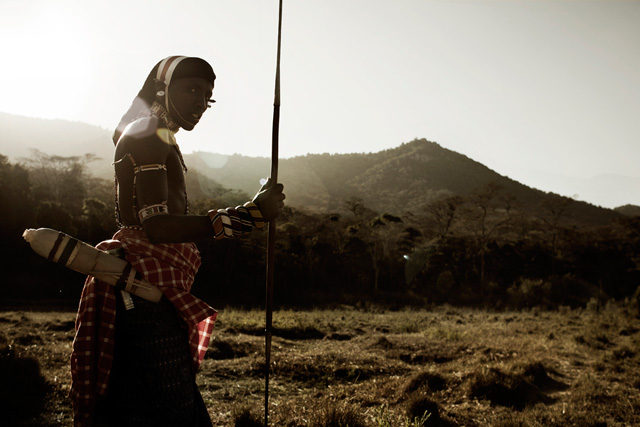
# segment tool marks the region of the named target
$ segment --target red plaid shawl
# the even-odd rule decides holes
[[[195,373],[207,351],[217,312],[205,303],[189,293],[196,273],[201,263],[199,252],[194,244],[151,244],[142,230],[122,229],[111,239],[100,243],[96,248],[104,250],[124,248],[128,262],[150,282],[161,288],[164,294],[173,304],[188,327],[189,338]],[[112,286],[96,280],[89,276],[83,290],[76,320],[76,331],[71,358],[71,367],[72,379],[70,395],[73,402],[75,415],[73,423],[77,426],[82,426],[90,420],[92,409],[98,396],[105,396],[113,359],[116,306],[115,290]]]

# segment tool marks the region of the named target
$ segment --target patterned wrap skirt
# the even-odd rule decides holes
[[[158,304],[133,296],[135,309],[125,311],[121,296],[117,295],[115,349],[107,396],[96,404],[94,419],[94,426],[138,426],[142,427],[179,426],[212,426],[206,407],[196,384],[188,341],[188,334],[174,307],[165,296]]]
[[[177,413],[191,413],[200,409],[180,409],[192,399],[195,405],[201,405],[201,398],[197,390],[190,392],[194,385],[195,374],[206,352],[216,317],[216,310],[189,293],[201,261],[195,244],[151,244],[142,230],[120,229],[111,240],[105,241],[96,246],[102,250],[122,249],[128,262],[150,282],[162,289],[163,297],[160,303],[152,303],[132,295],[135,307],[131,310],[124,310],[120,293],[113,287],[89,276],[84,286],[76,320],[76,330],[71,357],[72,382],[69,394],[74,408],[74,426],[79,427],[95,425],[94,410],[102,408],[122,393],[132,399],[130,388],[145,397],[145,401],[165,398],[156,394],[173,393],[192,396],[179,398]],[[159,418],[150,414],[162,406],[162,410],[172,411],[168,404],[143,407],[139,396],[136,404],[141,417]],[[189,423],[162,424],[171,420],[172,414],[165,413],[161,422],[148,422],[149,425],[201,425]],[[130,378],[129,373],[134,376],[161,377],[154,382]],[[189,381],[184,381],[187,366],[190,374]],[[148,425],[138,421],[130,421],[136,425]],[[130,425],[123,421],[119,425]]]

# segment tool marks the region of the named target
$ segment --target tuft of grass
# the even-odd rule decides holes
[[[436,401],[424,396],[413,395],[411,399],[407,402],[406,414],[409,420],[421,420],[425,426],[432,427],[447,427],[452,426],[450,422],[442,416],[440,406]]]
[[[233,410],[234,427],[263,427],[264,425],[262,414],[259,414],[247,406],[243,406]]]
[[[428,328],[424,333],[431,338],[436,340],[456,342],[460,341],[465,337],[465,333],[460,331],[459,328],[447,325],[446,327],[436,327]]]
[[[394,348],[394,344],[390,341],[384,336],[380,336],[370,347],[379,349],[388,350]]]
[[[431,372],[420,372],[412,377],[405,386],[404,392],[408,394],[421,389],[426,389],[430,391],[440,391],[446,388],[447,382],[445,378],[439,374]]]
[[[273,336],[277,336],[285,339],[294,340],[306,340],[323,339],[326,334],[315,327],[306,325],[295,325],[297,326],[283,327],[273,327]]]
[[[205,357],[206,359],[223,360],[237,359],[247,357],[257,352],[263,351],[263,343],[258,339],[249,340],[246,336],[242,336],[235,333],[234,334],[214,335],[210,343]]]
[[[325,405],[320,407],[314,415],[309,427],[368,427],[362,417],[354,406],[347,404],[332,404],[328,402]]]
[[[491,402],[491,404],[508,407],[518,410],[522,410],[526,407],[532,406],[537,403],[551,403],[553,400],[540,391],[538,387],[531,383],[521,374],[507,374],[496,368],[485,368],[474,374],[469,386],[470,396],[481,399],[485,399]]]
[[[428,412],[424,412],[421,416],[416,416],[412,417],[399,415],[394,417],[389,411],[387,406],[385,404],[379,408],[378,413],[374,420],[376,427],[424,427],[432,415]]]
[[[218,339],[212,341],[209,346],[206,356],[217,360],[228,359],[232,359],[238,357],[244,357],[247,353],[234,349],[230,342],[222,339]]]
[[[611,359],[615,361],[619,361],[633,358],[635,357],[637,352],[634,350],[626,346],[625,346],[614,349],[611,353]]]
[[[540,362],[533,362],[528,364],[524,365],[522,374],[525,379],[540,389],[546,391],[553,391],[564,390],[568,388],[566,384],[551,377],[549,373],[556,376],[561,376],[557,371],[548,369]]]

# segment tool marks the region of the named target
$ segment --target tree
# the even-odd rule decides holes
[[[485,286],[486,255],[488,250],[488,243],[496,236],[499,231],[504,231],[511,220],[511,211],[513,207],[513,199],[503,192],[503,188],[499,185],[495,183],[489,183],[478,191],[468,199],[468,217],[472,225],[472,232],[475,237],[480,258],[479,278],[481,289],[481,294],[484,294]]]
[[[83,201],[87,193],[87,183],[91,178],[86,167],[90,163],[98,158],[93,154],[86,154],[82,156],[72,156],[66,157],[54,155],[50,155],[34,149],[30,158],[24,159],[29,172],[29,176],[32,183],[32,189],[35,200],[55,202],[69,210],[70,214],[79,216],[82,212]]]
[[[41,201],[36,209],[35,222],[37,228],[43,227],[50,228],[72,235],[76,235],[78,230],[74,227],[72,214],[60,203],[53,201]]]
[[[552,272],[555,276],[557,272],[558,246],[559,242],[559,236],[563,228],[562,223],[568,212],[568,209],[574,201],[573,199],[554,194],[551,194],[543,200],[541,204],[543,214],[541,215],[541,219],[548,229],[550,236],[550,245],[552,257]]]
[[[85,198],[83,204],[83,208],[82,223],[85,227],[84,236],[77,236],[88,243],[96,244],[103,240],[110,238],[114,231],[115,225],[113,209],[108,206],[104,202],[97,198]]]
[[[373,219],[367,223],[362,222],[352,229],[357,233],[362,242],[366,245],[367,251],[370,256],[374,275],[373,284],[373,292],[375,296],[379,292],[380,277],[385,265],[393,259],[394,255],[398,258],[401,256],[394,250],[398,241],[401,237],[401,231],[403,223],[402,218],[386,213]]]
[[[447,197],[439,199],[425,206],[425,210],[429,223],[435,230],[438,238],[443,239],[451,232],[458,209],[463,203],[462,197],[458,196]]]
[[[344,205],[347,210],[353,213],[353,215],[357,217],[362,214],[363,208],[363,200],[359,197],[352,196],[344,201]]]
[[[15,165],[10,163],[7,156],[0,155],[0,187],[2,190],[0,193],[0,209],[3,214],[3,220],[0,226],[4,241],[11,237],[20,236],[21,231],[28,226],[34,215],[34,207],[29,178],[28,171],[20,165]]]
[[[353,196],[343,201],[343,207],[347,210],[352,213],[355,218],[364,218],[366,217],[371,218],[377,214],[377,213],[365,205],[363,199],[359,197]]]

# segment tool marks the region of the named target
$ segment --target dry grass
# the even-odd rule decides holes
[[[601,310],[571,310],[498,313],[442,307],[431,311],[337,310],[275,312],[270,389],[270,424],[277,426],[341,427],[468,426],[640,426],[640,319],[612,304]],[[71,425],[71,409],[66,397],[69,380],[68,359],[73,333],[74,312],[0,312],[0,342],[3,378],[13,375],[12,387],[3,380],[0,395],[3,413],[22,425]],[[210,348],[197,380],[215,426],[261,426],[264,401],[264,312],[222,309]]]

